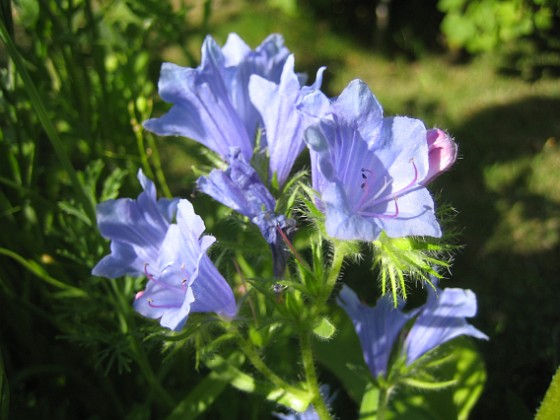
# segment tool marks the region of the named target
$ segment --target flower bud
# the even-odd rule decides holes
[[[429,170],[422,184],[426,185],[442,173],[450,168],[456,160],[458,151],[458,146],[449,135],[442,130],[438,129],[431,129],[427,131],[427,141],[429,153]]]

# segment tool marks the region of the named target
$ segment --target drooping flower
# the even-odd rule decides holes
[[[428,173],[422,184],[426,185],[442,173],[448,170],[453,165],[457,158],[458,150],[458,146],[449,135],[442,130],[438,129],[432,129],[427,131],[427,141],[429,152],[429,168]]]
[[[201,65],[197,69],[181,67],[170,63],[163,63],[158,88],[162,99],[173,104],[169,112],[161,117],[144,122],[145,128],[159,135],[178,135],[194,139],[223,157],[228,155],[232,146],[239,149],[247,161],[251,159],[258,127],[262,125],[262,120],[249,98],[249,80],[252,75],[258,75],[274,82],[278,82],[289,53],[280,35],[271,35],[258,47],[253,51],[244,43],[238,35],[231,33],[222,49],[210,36],[206,37],[202,47]]]
[[[355,79],[331,104],[328,115],[305,131],[305,140],[311,152],[313,188],[320,193],[319,207],[325,212],[327,233],[337,239],[375,241],[383,230],[389,237],[422,236],[441,237],[441,230],[434,214],[434,203],[424,183],[429,173],[430,166],[427,133],[425,126],[420,120],[406,117],[383,117],[382,108],[365,83]]]
[[[183,199],[178,203],[177,224],[171,225],[161,246],[161,251],[155,266],[145,265],[145,273],[148,280],[146,289],[137,295],[134,304],[135,310],[146,317],[160,320],[161,325],[176,331],[181,329],[185,323],[190,312],[213,312],[226,317],[234,317],[237,311],[235,300],[231,288],[205,253],[216,239],[210,236],[201,236],[205,228],[202,220],[194,211],[192,205],[188,200]]]
[[[216,200],[247,217],[258,226],[263,236],[272,248],[274,269],[275,275],[281,276],[284,270],[286,261],[285,248],[282,238],[278,235],[278,228],[283,229],[288,235],[293,229],[296,223],[282,215],[275,214],[275,199],[261,181],[255,169],[246,162],[239,150],[233,149],[227,160],[229,164],[228,168],[224,171],[217,169],[213,170],[207,177],[200,177],[197,181],[197,187],[202,191]]]
[[[481,339],[489,339],[486,335],[468,323],[465,318],[476,316],[477,307],[475,294],[469,290],[455,288],[439,289],[428,288],[428,298],[425,304],[407,313],[402,312],[402,300],[397,309],[386,296],[379,299],[376,305],[372,308],[360,303],[355,293],[345,285],[337,302],[347,313],[354,325],[362,346],[365,361],[373,376],[386,375],[388,368],[388,361],[394,346],[405,325],[410,319],[414,319],[413,324],[405,339],[402,347],[399,351],[406,359],[406,364],[410,365],[430,351],[454,338],[461,336],[469,336]]]
[[[408,334],[404,343],[404,349],[407,359],[408,366],[431,350],[447,342],[456,337],[465,335],[488,340],[486,335],[468,323],[465,318],[475,317],[477,310],[476,295],[470,290],[456,288],[436,289],[428,288],[428,298],[413,326]]]
[[[144,190],[136,200],[128,198],[106,201],[97,205],[97,219],[98,227],[102,236],[111,240],[111,254],[107,255],[94,267],[92,272],[94,275],[113,279],[127,274],[139,276],[144,274],[145,264],[154,265],[158,257],[161,245],[174,218],[179,200],[162,198],[157,201],[155,185],[139,169],[138,178]]]
[[[144,190],[136,200],[127,198],[107,201],[98,205],[97,210],[98,226],[102,235],[111,241],[111,253],[103,258],[92,270],[92,274],[113,279],[125,275],[146,276],[149,281],[145,290],[137,294],[134,304],[136,310],[146,317],[161,319],[162,326],[176,330],[182,328],[190,312],[214,312],[227,317],[233,317],[237,310],[232,290],[205,253],[215,238],[208,236],[201,236],[204,226],[202,219],[195,214],[191,204],[187,200],[156,198],[155,185],[139,170],[138,177]],[[177,212],[177,223],[172,223]]]
[[[387,371],[389,358],[393,347],[403,327],[410,318],[411,314],[406,314],[401,311],[404,302],[400,299],[398,308],[394,308],[393,301],[387,296],[382,297],[373,308],[360,302],[356,294],[349,287],[344,285],[337,300],[338,305],[342,307],[351,319],[361,344],[365,361],[373,377],[376,378],[380,375],[384,375]]]

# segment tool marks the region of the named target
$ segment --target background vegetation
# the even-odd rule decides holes
[[[64,0],[3,0],[0,84],[0,263],[0,418],[80,418],[154,418],[169,411],[169,403],[159,388],[162,382],[177,400],[205,375],[185,341],[168,342],[163,352],[153,337],[158,331],[130,311],[128,299],[135,283],[130,279],[113,282],[90,276],[90,269],[107,250],[107,243],[99,237],[91,214],[96,202],[118,196],[135,196],[138,190],[134,175],[141,165],[164,194],[190,196],[195,176],[190,167],[206,163],[198,148],[183,139],[157,139],[141,130],[139,122],[168,108],[156,97],[159,68],[162,61],[198,66],[200,45],[207,32],[223,44],[229,32],[237,32],[254,48],[271,32],[281,32],[295,55],[298,70],[314,74],[319,65],[328,65],[326,91],[335,96],[355,77],[367,81],[388,114],[412,115],[455,135],[463,158],[433,188],[457,208],[464,249],[457,255],[448,285],[470,288],[478,294],[479,312],[474,324],[492,338],[489,342],[477,343],[487,365],[488,383],[472,417],[526,419],[533,415],[560,360],[559,286],[560,260],[560,106],[559,4],[553,1],[473,1],[432,1],[286,0],[254,1]],[[225,386],[216,390],[220,403],[211,405],[212,416],[258,418],[275,407]],[[228,226],[218,222],[220,208],[200,196],[196,204],[212,233],[227,232]],[[481,26],[478,16],[481,9],[495,11],[496,19]],[[352,414],[354,401],[342,395],[340,405]]]

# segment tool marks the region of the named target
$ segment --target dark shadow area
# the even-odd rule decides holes
[[[453,171],[441,179],[435,187],[442,186],[446,198],[459,210],[458,225],[464,228],[461,242],[467,246],[456,258],[449,286],[470,288],[478,294],[479,310],[474,324],[490,336],[490,341],[477,343],[487,364],[488,380],[483,396],[473,411],[473,418],[525,418],[536,411],[559,361],[560,326],[558,312],[560,277],[560,246],[556,243],[535,252],[518,252],[515,241],[524,241],[524,237],[505,237],[504,241],[511,241],[511,247],[491,249],[487,246],[490,239],[499,233],[496,228],[503,222],[504,212],[515,205],[522,207],[522,220],[534,223],[560,216],[559,205],[545,194],[538,195],[529,190],[528,183],[534,167],[518,174],[505,190],[493,191],[488,188],[485,172],[491,165],[558,151],[556,144],[543,149],[549,138],[560,138],[560,99],[532,97],[511,104],[490,108],[474,115],[460,126],[449,129],[459,141],[462,160],[458,161]]]

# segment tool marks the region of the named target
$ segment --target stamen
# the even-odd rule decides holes
[[[369,185],[366,181],[361,186],[363,193],[361,198],[355,208],[360,209],[371,207],[385,202],[391,200],[395,200],[400,196],[407,192],[416,185],[418,178],[418,170],[414,162],[414,159],[410,159],[409,163],[411,163],[414,170],[414,175],[412,181],[406,186],[391,194],[383,195],[388,188],[392,185],[394,179],[388,179],[385,176],[383,185],[373,197],[368,197],[369,193]],[[363,215],[382,218],[380,214],[358,211],[358,213]],[[398,204],[396,214],[396,215],[383,216],[390,219],[398,216]],[[366,170],[362,169],[362,176]]]
[[[153,304],[153,300],[152,298],[148,298],[147,301],[149,306],[153,308],[160,309],[166,309],[177,308],[181,308],[181,305],[159,305]]]
[[[363,216],[379,218],[384,219],[390,219],[397,218],[399,214],[399,209],[398,205],[397,196],[393,197],[395,204],[395,213],[390,215],[377,213],[365,212],[359,212],[357,213]]]
[[[181,281],[182,286],[177,286],[171,285],[156,279],[154,276],[147,271],[147,266],[150,265],[146,263],[144,269],[144,271],[146,276],[149,280],[154,282],[164,288],[166,288],[170,290],[176,291],[178,290],[182,292],[185,292],[185,288],[182,283]]]

